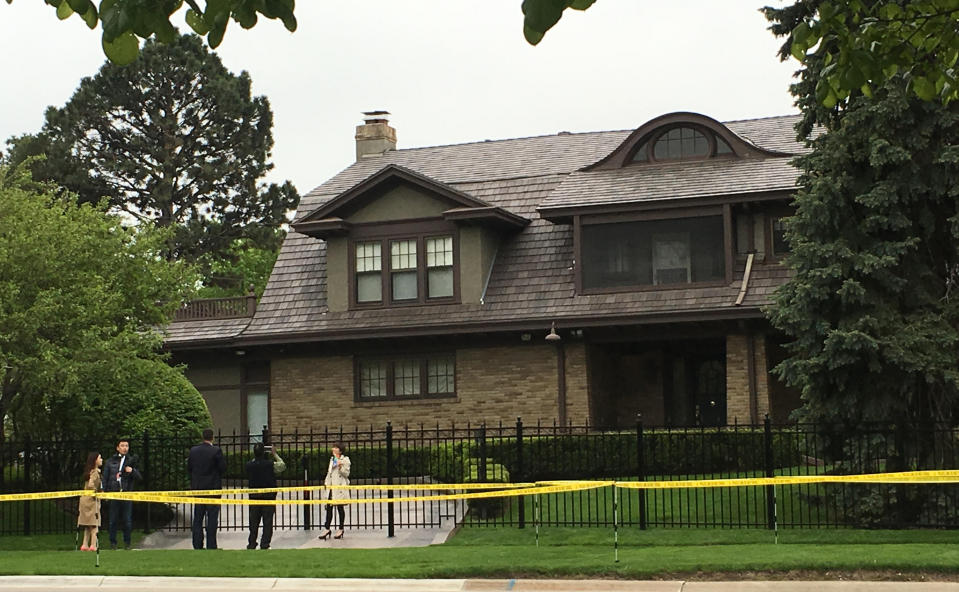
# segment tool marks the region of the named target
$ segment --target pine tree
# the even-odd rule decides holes
[[[801,138],[816,130],[824,132],[811,141],[812,151],[795,162],[802,172],[794,204],[797,212],[786,224],[792,252],[786,261],[796,274],[778,293],[769,314],[774,325],[793,339],[787,347],[792,355],[776,369],[787,382],[803,391],[802,420],[839,421],[851,426],[863,421],[956,420],[959,406],[959,249],[959,107],[919,100],[900,76],[866,96],[858,91],[832,108],[823,107],[814,94],[824,64],[813,61],[804,68],[792,91],[805,116],[799,128]],[[788,36],[810,8],[806,1],[778,10],[766,9],[775,33]],[[791,41],[787,39],[781,55],[787,58]]]
[[[41,134],[11,139],[8,164],[15,166],[33,154],[46,154],[46,160],[32,163],[31,170],[37,180],[51,180],[78,196],[82,203],[106,200],[111,208],[144,223],[175,230],[167,256],[208,265],[220,258],[229,258],[237,241],[260,248],[277,249],[277,231],[299,200],[296,191],[288,181],[282,185],[260,183],[260,179],[271,169],[272,113],[266,97],[251,97],[249,74],[232,75],[197,36],[185,35],[170,44],[149,41],[134,64],[123,67],[107,62],[94,77],[83,79],[74,95],[63,108],[49,108]]]

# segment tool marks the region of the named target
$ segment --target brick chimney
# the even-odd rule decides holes
[[[364,124],[356,127],[356,159],[359,160],[367,157],[378,156],[388,151],[396,149],[397,142],[395,129],[389,125],[388,120],[389,112],[385,111],[364,112]]]

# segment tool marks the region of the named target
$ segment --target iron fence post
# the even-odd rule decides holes
[[[486,425],[484,421],[481,425],[477,432],[479,455],[477,469],[477,482],[484,483],[487,479],[487,470],[486,459],[487,455],[486,432]]]
[[[32,447],[31,438],[27,436],[24,443],[24,461],[23,465],[25,490],[27,492],[32,492],[32,478],[31,451]],[[31,500],[24,500],[24,535],[29,536],[31,533],[30,512],[31,508]]]
[[[644,427],[641,418],[638,418],[636,426],[637,434],[637,466],[638,480],[641,482],[646,480],[646,474],[644,444]],[[647,529],[646,494],[646,489],[639,489],[638,492],[639,517],[640,529],[643,530]]]
[[[309,530],[312,528],[311,521],[313,506],[310,504],[304,504],[303,509],[303,526],[304,530]],[[308,455],[304,452],[301,457],[300,461],[303,471],[303,487],[309,487],[308,467]],[[311,499],[311,492],[308,490],[304,490],[303,495],[303,499],[307,501]]]
[[[386,428],[386,462],[387,484],[392,486],[394,477],[393,444],[393,429],[391,424],[388,420]],[[393,502],[388,502],[387,507],[388,537],[393,538],[395,534],[394,505]],[[387,497],[391,499],[394,497],[394,491],[390,488],[387,492]]]
[[[771,422],[768,413],[764,419],[764,457],[765,475],[770,478],[774,476],[774,465],[772,439]],[[766,488],[767,521],[767,528],[775,531],[776,528],[775,486],[767,484]]]
[[[520,417],[517,417],[516,426],[516,462],[512,479],[513,482],[522,482],[524,478],[523,453],[523,425]],[[521,495],[518,499],[518,528],[522,529],[525,528],[525,507],[526,497]]]
[[[141,474],[143,481],[143,490],[150,491],[150,452],[149,433],[145,430],[143,435],[142,452],[142,457],[143,461],[141,465],[142,469]],[[151,511],[152,503],[146,503],[146,512],[144,529],[144,533],[151,533]]]

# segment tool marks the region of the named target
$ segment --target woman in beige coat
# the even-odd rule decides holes
[[[100,499],[92,496],[81,496],[79,500],[79,513],[77,525],[84,527],[83,540],[80,551],[95,551],[97,547],[97,534],[100,523]],[[95,452],[90,452],[85,465],[83,480],[84,480],[84,489],[96,491],[101,490],[101,476],[102,456]]]
[[[329,462],[327,474],[323,484],[328,487],[349,485],[349,479],[351,464],[349,457],[344,454],[341,446],[337,444],[331,448],[332,456]],[[327,504],[324,530],[317,538],[324,539],[330,538],[334,504]],[[339,529],[333,537],[337,539],[344,537],[345,515],[345,507],[341,504],[335,504],[339,520]],[[349,489],[326,489],[326,498],[330,500],[349,499]]]

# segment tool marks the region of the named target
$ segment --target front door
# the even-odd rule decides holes
[[[692,384],[694,411],[699,424],[707,426],[721,426],[726,424],[726,403],[725,366],[722,359],[710,358],[698,358],[693,360],[692,367]]]

